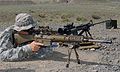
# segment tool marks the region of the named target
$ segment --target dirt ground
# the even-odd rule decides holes
[[[107,29],[105,28],[105,24],[97,25],[93,27],[91,27],[91,33],[95,39],[108,39],[113,40],[113,43],[111,44],[102,44],[103,46],[107,46],[105,47],[101,47],[100,49],[92,50],[83,50],[77,49],[78,52],[80,57],[80,64],[77,64],[75,54],[76,53],[72,52],[70,67],[69,68],[65,68],[68,55],[67,52],[67,48],[61,47],[63,48],[55,48],[53,54],[47,57],[39,59],[34,59],[18,62],[0,62],[0,72],[120,72],[120,37],[120,29],[119,31],[120,24],[119,26],[120,20],[120,8],[119,10],[120,3],[118,2],[111,2],[109,3],[89,3],[71,4],[60,4],[48,5],[50,4],[42,5],[27,6],[25,7],[20,6],[15,7],[11,6],[10,7],[6,6],[1,6],[0,9],[0,29],[1,31],[5,29],[7,27],[13,24],[14,20],[15,19],[11,19],[14,18],[16,14],[22,12],[26,12],[32,14],[34,18],[35,17],[39,24],[44,25],[49,25],[54,28],[55,27],[60,27],[62,23],[62,25],[73,22],[76,24],[87,22],[92,19],[95,22],[97,22],[108,19],[110,18],[115,19],[118,21],[118,29]],[[98,16],[101,18],[99,19],[94,19],[92,16],[94,15]],[[8,9],[3,9],[6,8]]]
[[[0,72],[4,71],[7,72],[5,71],[12,72],[18,72],[16,71],[20,72],[19,71],[21,72],[23,69],[23,72],[30,72],[28,71],[33,72],[75,72],[75,69],[76,71],[77,72],[79,72],[79,70],[78,70],[74,68],[79,68],[80,66],[80,68],[90,64],[91,65],[95,65],[93,64],[97,65],[99,62],[100,53],[94,52],[87,52],[87,53],[83,51],[81,51],[79,52],[81,61],[81,64],[79,65],[77,64],[74,52],[72,54],[70,67],[68,68],[66,68],[67,54],[67,49],[65,48],[62,49],[58,48],[60,49],[55,49],[55,51],[54,51],[52,56],[42,59],[38,60],[34,60],[19,62],[1,62],[1,65]],[[10,70],[7,70],[8,69]]]

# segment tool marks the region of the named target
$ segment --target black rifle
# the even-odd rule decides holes
[[[82,24],[78,26],[74,26],[73,24],[75,23],[69,24],[67,25],[62,28],[59,28],[58,31],[59,34],[62,35],[66,34],[67,35],[72,35],[70,34],[75,35],[81,36],[82,35],[83,35],[84,32],[86,35],[86,37],[88,37],[92,38],[92,36],[90,32],[90,27],[95,25],[103,23],[108,23],[106,24],[110,23],[108,24],[114,23],[112,21],[114,20],[109,19],[111,20],[107,20],[96,23],[92,23],[94,22],[91,20],[86,24]]]

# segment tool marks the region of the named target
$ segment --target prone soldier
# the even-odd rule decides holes
[[[28,31],[32,29],[37,26],[37,25],[30,14],[25,13],[21,13],[17,15],[15,19],[15,24],[9,27],[3,31],[0,35],[0,60],[5,61],[17,61],[25,59],[35,55],[37,54],[34,52],[39,51],[38,53],[40,53],[39,55],[40,57],[45,56],[45,53],[49,53],[50,50],[50,52],[53,51],[49,48],[41,48],[43,47],[40,47],[44,45],[41,43],[35,42],[37,41],[31,41],[33,42],[20,46],[18,46],[16,40],[14,38],[14,34],[16,34],[16,33],[20,35],[29,35]]]

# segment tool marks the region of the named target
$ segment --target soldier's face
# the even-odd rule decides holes
[[[33,27],[27,30],[23,30],[17,33],[27,35],[31,34],[32,31],[33,33]]]

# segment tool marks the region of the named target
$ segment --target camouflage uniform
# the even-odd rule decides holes
[[[31,26],[29,25],[32,22],[32,20],[30,21],[31,18],[30,18],[30,15],[25,13],[21,13],[21,15],[20,14],[18,16],[16,16],[16,22],[17,24],[14,25],[7,28],[6,30],[5,30],[0,34],[0,60],[2,60],[2,61],[18,61],[18,60],[22,60],[27,58],[33,55],[39,55],[39,57],[41,57],[44,56],[47,53],[51,52],[51,49],[48,48],[44,48],[39,51],[38,54],[34,54],[32,53],[32,48],[29,45],[24,45],[20,47],[15,44],[14,35],[17,31],[25,30],[35,26],[32,25]],[[20,26],[20,22],[21,22],[21,20],[23,21]],[[29,18],[25,20],[25,18]],[[24,22],[23,19],[25,20]],[[27,22],[30,21],[29,23]],[[19,20],[20,18],[21,20]],[[17,21],[19,22],[17,23]],[[22,23],[24,23],[23,25]],[[18,25],[17,27],[16,25]],[[23,26],[25,26],[24,28]],[[38,56],[36,56],[37,58]],[[25,21],[28,20],[28,21]],[[22,19],[22,18],[24,18]],[[22,17],[22,18],[21,17]],[[33,24],[33,23],[32,23]]]

